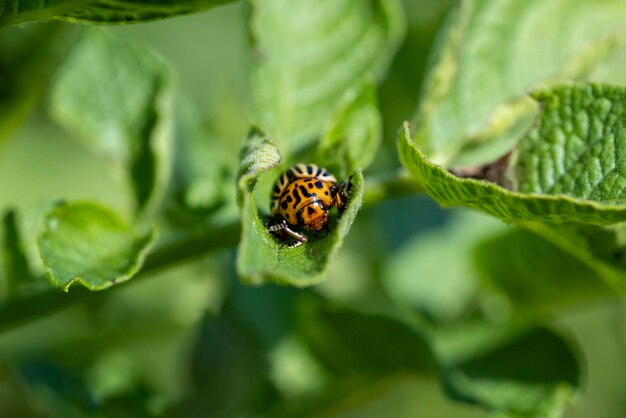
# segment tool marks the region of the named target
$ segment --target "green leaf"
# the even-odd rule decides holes
[[[577,69],[573,72],[583,72],[587,74],[584,77],[585,81],[600,83],[608,83],[621,85],[626,84],[626,74],[622,71],[623,67],[626,63],[626,35],[622,35],[609,38],[603,42],[597,42],[587,47],[588,54],[594,54],[603,58],[596,60],[595,65],[579,70]]]
[[[526,332],[511,338],[459,361],[443,365],[442,377],[444,389],[454,399],[465,402],[477,404],[494,411],[521,417],[560,417],[567,401],[575,394],[581,383],[581,372],[578,359],[570,344],[565,338],[554,331],[546,328],[533,328]]]
[[[343,377],[352,376],[361,377],[386,375],[406,371],[424,373],[436,370],[436,363],[428,343],[423,336],[405,324],[393,319],[380,315],[364,313],[334,305],[316,297],[311,297],[300,301],[296,318],[296,332],[314,356],[331,372]]]
[[[433,64],[424,89],[416,123],[419,129],[418,140],[432,160],[447,165],[458,164],[468,149],[484,146],[491,147],[490,151],[474,158],[474,163],[481,163],[493,159],[510,147],[523,130],[531,126],[534,107],[524,99],[527,91],[545,83],[569,80],[590,80],[606,82],[623,82],[623,75],[615,80],[610,72],[594,71],[596,65],[609,58],[623,41],[625,35],[623,21],[626,11],[626,4],[618,0],[604,0],[601,7],[584,0],[558,0],[547,2],[539,0],[517,1],[474,0],[460,2],[443,29],[433,57]],[[494,148],[494,138],[501,144]]]
[[[517,222],[535,220],[560,224],[571,222],[601,225],[613,224],[626,220],[626,204],[605,204],[605,202],[622,203],[619,174],[621,167],[619,163],[622,153],[620,146],[614,144],[624,140],[626,120],[622,101],[626,95],[624,88],[584,84],[559,87],[534,94],[543,109],[530,133],[521,141],[519,154],[510,159],[509,174],[503,179],[521,191],[510,191],[490,182],[457,177],[429,161],[411,138],[408,124],[400,132],[400,152],[402,162],[435,200],[444,207],[460,205],[476,209],[497,217],[506,222]],[[555,187],[541,193],[527,193],[535,184],[535,178]],[[590,132],[588,136],[579,137],[581,132]],[[576,176],[575,182],[569,174]],[[593,143],[600,138],[600,144]]]
[[[513,172],[514,189],[524,193],[549,194],[562,194],[605,203],[622,204],[626,202],[626,166],[622,163],[626,158],[626,95],[626,89],[603,85],[579,84],[533,93],[534,98],[540,103],[542,111],[538,125],[522,141],[515,153]]]
[[[331,231],[328,236],[312,240],[296,248],[289,248],[283,244],[267,230],[264,218],[259,212],[256,202],[255,189],[259,175],[279,165],[281,158],[277,145],[267,138],[265,134],[256,128],[252,128],[244,147],[238,183],[238,200],[241,208],[242,224],[242,232],[237,261],[237,269],[239,274],[245,281],[256,284],[271,281],[298,286],[305,286],[323,281],[327,265],[333,255],[340,247],[361,205],[363,190],[363,175],[357,170],[352,177],[352,186],[347,207],[341,217],[335,222],[331,219]]]
[[[246,194],[251,194],[256,186],[257,178],[262,172],[267,171],[278,166],[282,159],[278,146],[272,140],[267,137],[265,133],[258,128],[253,126],[249,132],[241,154],[241,161],[238,179],[238,190],[237,199],[240,207],[245,205],[245,200]]]
[[[78,283],[91,290],[101,290],[130,279],[139,270],[154,239],[154,229],[145,234],[135,230],[124,223],[115,213],[95,203],[80,202],[76,203],[61,203],[48,212],[43,221],[43,227],[39,240],[39,249],[51,284],[66,291],[74,284]]]
[[[359,88],[367,74],[373,73],[378,80],[382,77],[404,33],[404,18],[398,0],[304,0],[296,2],[285,0],[254,0],[251,29],[254,40],[253,49],[257,64],[254,70],[253,79],[258,124],[279,141],[282,150],[289,154],[308,145],[320,135],[324,124],[331,116],[337,104],[351,88]]]
[[[12,209],[7,210],[4,215],[2,233],[2,239],[0,243],[0,278],[6,279],[6,296],[9,302],[13,300],[17,301],[23,297],[28,297],[50,289],[49,283],[45,278],[45,269],[40,256],[37,244],[38,235],[43,216],[52,206],[51,201],[40,205],[19,211]]]
[[[599,278],[597,273],[579,259],[537,235],[522,228],[515,228],[483,241],[474,250],[474,261],[482,279],[503,296],[514,313],[525,315],[532,313],[546,314],[562,308],[611,296],[612,292]]]
[[[138,23],[198,12],[220,5],[234,1],[235,0],[142,0],[138,1],[118,0],[55,0],[42,2],[37,0],[6,0],[0,6],[0,26],[43,20],[49,20],[53,19],[76,23],[113,24],[125,24]]]
[[[76,134],[78,138],[123,167],[132,186],[137,209],[143,216],[149,216],[158,208],[164,196],[170,173],[173,112],[173,87],[169,68],[159,57],[144,46],[137,45],[112,37],[103,31],[92,30],[75,49],[58,74],[51,96],[51,112],[57,121]]]
[[[340,173],[342,177],[358,169],[366,169],[375,157],[382,139],[382,121],[378,106],[376,95],[376,86],[372,79],[367,78],[363,85],[349,91],[340,104],[334,115],[325,128],[318,146],[320,158],[328,168],[340,167],[335,172]]]

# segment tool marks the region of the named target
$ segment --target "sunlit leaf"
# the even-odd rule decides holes
[[[154,231],[142,233],[127,225],[114,213],[108,209],[94,203],[60,203],[44,217],[42,233],[39,238],[39,248],[51,284],[66,291],[74,284],[80,284],[91,290],[101,290],[130,279],[140,268],[154,238]]]
[[[626,157],[626,89],[604,85],[580,84],[533,93],[533,97],[540,103],[542,111],[537,125],[521,142],[515,152],[511,175],[514,189],[523,193],[552,195],[561,194],[604,203],[622,204],[626,202],[626,167],[623,163]]]
[[[465,206],[479,210],[508,222],[537,220],[560,224],[572,222],[599,225],[613,224],[626,220],[626,211],[621,177],[623,151],[619,145],[626,140],[626,123],[624,103],[626,92],[625,88],[588,84],[576,84],[543,91],[533,94],[543,109],[532,131],[521,141],[519,153],[510,159],[509,173],[501,180],[519,191],[511,191],[488,181],[457,177],[429,160],[411,137],[408,123],[400,132],[400,155],[403,163],[441,206]],[[534,184],[540,180],[552,188],[535,188]],[[581,128],[585,133],[589,128],[590,136],[580,136]]]
[[[75,49],[61,69],[55,82],[51,100],[51,112],[58,121],[76,134],[78,138],[123,167],[132,186],[137,209],[144,215],[151,215],[159,206],[164,196],[170,173],[173,108],[173,87],[169,68],[157,55],[145,47],[115,38],[101,31],[92,30]]]
[[[253,50],[256,64],[253,76],[253,84],[256,102],[257,123],[276,139],[286,155],[309,144],[320,134],[324,124],[330,117],[337,104],[351,88],[359,88],[365,77],[373,73],[379,80],[384,73],[404,32],[404,20],[399,2],[395,0],[301,0],[296,2],[287,0],[254,0],[253,4],[252,33],[254,40]]]
[[[433,161],[446,165],[488,162],[507,151],[531,124],[536,107],[525,98],[527,91],[547,83],[575,80],[592,80],[598,82],[624,83],[623,71],[595,71],[595,67],[608,60],[626,39],[623,22],[626,11],[626,4],[618,0],[605,0],[600,7],[585,0],[558,0],[547,2],[541,0],[519,1],[472,0],[459,2],[443,29],[433,57],[433,64],[424,89],[416,122],[418,133],[416,141]]]

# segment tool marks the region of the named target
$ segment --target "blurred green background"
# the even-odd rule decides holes
[[[247,404],[259,416],[275,416],[263,407],[276,399],[292,404],[313,405],[305,414],[292,416],[339,417],[487,417],[490,413],[446,399],[436,376],[407,372],[397,372],[356,385],[335,399],[315,401],[332,380],[293,334],[291,303],[305,294],[321,294],[327,299],[374,312],[386,312],[393,301],[418,307],[444,322],[462,316],[464,300],[482,292],[479,275],[472,263],[472,250],[481,240],[496,236],[511,228],[479,215],[460,210],[442,210],[425,195],[392,199],[362,210],[325,283],[304,291],[268,285],[252,289],[239,284],[234,269],[234,250],[223,251],[155,273],[153,279],[127,283],[109,294],[103,292],[94,304],[78,305],[28,324],[2,332],[0,336],[0,417],[72,417],[91,416],[73,405],[104,402],[121,416],[209,416],[212,401],[225,403],[223,416],[249,416],[227,413]],[[251,103],[246,4],[237,3],[194,15],[134,26],[101,29],[152,46],[174,66],[181,94],[191,100],[220,143],[229,164],[236,168],[241,143],[249,124]],[[46,111],[47,95],[44,90],[34,111],[0,146],[0,207],[29,212],[53,199],[99,200],[126,214],[131,210],[125,183],[112,174],[107,162],[50,120]],[[552,321],[567,331],[579,345],[586,368],[583,393],[564,415],[569,418],[597,417],[618,418],[626,416],[626,311],[623,301],[605,299],[560,311]],[[396,129],[414,114],[432,42],[453,2],[449,0],[437,2],[404,0],[409,32],[379,92],[384,128],[383,146],[367,175],[385,174],[398,166],[395,147]],[[44,22],[0,29],[0,39],[16,39],[37,25],[58,26],[77,35],[84,27]],[[258,373],[271,382],[266,389],[251,389]],[[496,299],[487,311],[501,316]],[[203,381],[203,369],[220,377]],[[258,356],[268,370],[255,369]],[[406,279],[406,272],[419,271],[419,277]],[[217,320],[226,331],[210,328]],[[224,351],[217,346],[225,341],[232,345]],[[211,353],[213,360],[203,358],[203,350]],[[452,254],[458,262],[447,262]]]

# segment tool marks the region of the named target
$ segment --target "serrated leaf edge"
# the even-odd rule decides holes
[[[37,235],[37,245],[39,252],[39,256],[46,270],[46,276],[52,287],[59,288],[67,293],[72,286],[78,284],[92,291],[104,290],[114,285],[128,281],[139,272],[147,256],[150,252],[156,240],[157,234],[157,229],[155,225],[151,225],[148,232],[136,241],[144,243],[131,264],[127,272],[120,276],[111,279],[99,286],[90,286],[83,278],[78,276],[71,279],[64,285],[58,280],[54,276],[53,270],[41,253],[40,243],[43,237],[44,231],[44,225],[48,220],[50,215],[58,206],[70,203],[65,201],[60,201],[51,206],[42,219],[40,229]],[[127,223],[115,212],[100,204],[90,201],[73,201],[72,204],[86,204],[110,211],[115,220],[123,225]]]
[[[469,184],[487,189],[494,195],[500,194],[516,200],[529,202],[538,201],[576,205],[580,207],[582,212],[596,211],[610,215],[616,219],[603,222],[590,220],[586,222],[577,222],[581,223],[602,226],[626,221],[626,205],[608,205],[589,200],[575,198],[567,195],[526,194],[509,190],[488,181],[457,177],[439,165],[430,161],[420,149],[411,136],[411,126],[410,122],[405,122],[401,128],[399,137],[400,157],[403,164],[417,177],[422,177],[416,173],[402,151],[406,150],[412,153],[426,166],[439,172],[447,180],[461,184]],[[505,223],[518,223],[522,221],[542,220],[557,224],[569,223],[573,220],[560,220],[556,218],[547,219],[538,215],[525,218],[500,217]],[[460,202],[456,204],[440,201],[435,198],[442,207],[464,206],[494,215],[484,210],[473,202]],[[430,192],[433,187],[426,182],[422,182],[431,196],[437,194]]]

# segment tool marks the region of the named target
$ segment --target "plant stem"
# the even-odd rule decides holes
[[[131,283],[137,282],[151,276],[158,269],[195,258],[222,248],[230,248],[236,245],[240,234],[240,226],[237,221],[224,226],[208,229],[199,233],[184,236],[161,246],[148,255],[140,272],[132,279]],[[95,292],[76,286],[66,293],[56,289],[51,289],[37,294],[14,299],[0,306],[0,333],[14,328],[69,307],[79,302],[85,302],[99,296],[99,292]],[[114,292],[121,288],[119,284],[110,288],[107,292]]]
[[[222,248],[233,248],[239,240],[241,227],[238,221],[223,226],[210,228],[196,233],[182,236],[160,246],[148,255],[141,270],[130,282],[134,283],[149,277],[158,269],[170,266],[199,257]],[[13,299],[4,304],[0,305],[0,333],[52,314],[80,302],[87,302],[100,296],[99,292],[93,292],[81,287],[74,287],[66,293],[56,289],[50,289],[37,294]],[[423,192],[423,187],[408,177],[408,173],[402,172],[396,175],[377,179],[373,179],[367,184],[364,196],[364,205],[374,205],[385,199]],[[115,293],[121,286],[116,285],[106,291]]]

